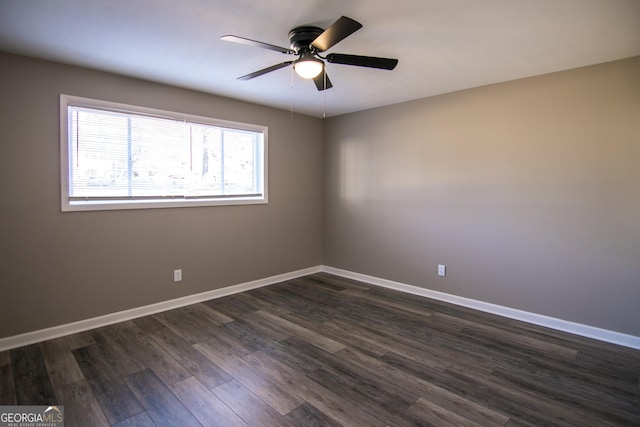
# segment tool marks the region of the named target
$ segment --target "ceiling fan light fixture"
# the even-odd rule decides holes
[[[238,77],[239,80],[249,80],[283,68],[291,67],[300,77],[313,81],[318,91],[323,91],[333,87],[325,68],[325,62],[331,63],[386,70],[393,70],[398,63],[397,59],[333,53],[323,56],[321,54],[361,28],[362,24],[343,15],[326,29],[313,26],[299,26],[292,29],[289,33],[290,48],[286,48],[254,40],[232,35],[225,35],[220,39],[228,41],[275,51],[285,54],[298,56],[295,60],[287,61]]]
[[[295,61],[293,65],[294,69],[299,76],[306,79],[312,79],[316,77],[323,71],[324,65],[323,61],[315,58],[310,52],[306,51],[301,54],[300,58]]]

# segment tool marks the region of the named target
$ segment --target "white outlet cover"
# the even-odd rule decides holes
[[[182,270],[180,269],[176,270],[174,270],[174,282],[177,282],[182,281]]]
[[[445,277],[446,275],[446,266],[442,264],[439,264],[438,267],[438,276]]]

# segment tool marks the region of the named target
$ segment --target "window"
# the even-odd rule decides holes
[[[61,94],[61,161],[62,211],[151,208],[231,204],[267,203],[267,127],[237,123],[146,108],[69,96]]]

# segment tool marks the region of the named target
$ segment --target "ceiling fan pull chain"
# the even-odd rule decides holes
[[[324,99],[323,118],[323,119],[326,118],[326,111],[327,101],[326,103],[327,97],[327,89],[326,91],[327,85],[327,75],[326,70],[323,69],[324,90],[323,91]]]
[[[294,92],[294,71],[292,66],[291,69],[291,73],[290,92],[290,119],[293,120],[293,112]]]

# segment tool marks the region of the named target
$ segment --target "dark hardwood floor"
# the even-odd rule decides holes
[[[194,305],[0,353],[0,404],[65,405],[66,426],[428,426],[571,426],[640,425],[640,351],[620,347],[322,273]]]

